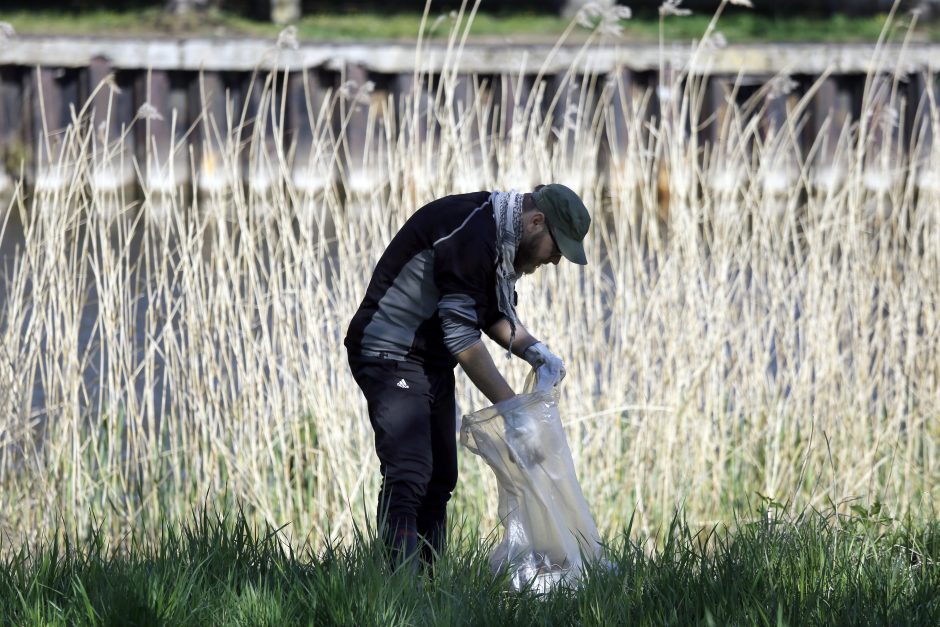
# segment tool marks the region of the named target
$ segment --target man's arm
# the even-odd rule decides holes
[[[521,323],[517,323],[515,336],[513,340],[512,349],[512,353],[518,357],[523,358],[524,353],[527,349],[538,341],[535,337],[531,335]],[[487,335],[503,348],[508,348],[511,334],[511,328],[508,319],[502,318],[486,330]]]
[[[455,355],[459,364],[477,388],[494,404],[510,398],[514,396],[514,392],[497,369],[492,357],[482,341],[476,343]]]
[[[526,361],[537,371],[535,391],[549,391],[560,383],[566,373],[563,361],[543,344],[528,332],[521,324],[517,324],[515,337],[512,342],[512,352]],[[511,330],[510,324],[506,318],[502,318],[485,331],[495,341],[505,348],[509,346]]]

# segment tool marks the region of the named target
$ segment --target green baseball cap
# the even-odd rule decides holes
[[[575,192],[562,184],[548,184],[533,193],[533,198],[539,211],[546,216],[550,231],[564,257],[577,264],[586,265],[587,261],[583,245],[583,240],[589,229],[591,218],[585,205]]]

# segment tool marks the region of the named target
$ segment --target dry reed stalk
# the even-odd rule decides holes
[[[537,79],[525,95],[521,76],[500,79],[516,89],[497,98],[493,83],[460,76],[459,51],[467,32],[453,29],[450,66],[434,83],[418,57],[412,92],[399,102],[355,87],[332,91],[320,111],[308,111],[313,144],[305,150],[283,144],[285,74],[265,76],[254,117],[228,103],[226,119],[202,118],[216,156],[189,153],[190,183],[147,191],[151,172],[172,172],[184,145],[138,169],[144,200],[90,185],[97,163],[125,152],[114,137],[98,145],[84,109],[65,133],[56,167],[73,173],[60,185],[16,194],[3,220],[17,214],[24,224],[24,243],[8,273],[0,316],[0,486],[4,496],[0,530],[14,538],[34,537],[63,522],[80,531],[96,517],[111,537],[189,515],[200,503],[240,503],[253,519],[283,525],[294,538],[347,536],[371,509],[377,473],[363,399],[347,371],[342,337],[379,253],[412,210],[437,196],[477,188],[519,188],[554,179],[572,185],[595,211],[586,269],[564,264],[518,286],[524,322],[568,362],[562,402],[579,476],[601,528],[614,530],[635,512],[637,533],[660,529],[679,505],[692,520],[727,519],[758,492],[802,506],[863,496],[907,512],[938,496],[938,379],[940,232],[935,210],[939,186],[919,185],[935,156],[937,108],[932,99],[922,107],[923,132],[909,164],[890,127],[861,120],[845,126],[833,151],[799,143],[811,90],[790,100],[784,122],[767,125],[770,98],[763,90],[746,103],[729,102],[714,144],[699,137],[703,81],[691,68],[673,68],[668,101],[654,113],[652,91],[619,103],[629,116],[624,137],[610,134],[618,86],[572,69],[553,84]],[[495,527],[495,484],[476,459],[463,455],[455,510]],[[356,107],[368,108],[365,162],[379,178],[368,187],[354,184],[346,155],[346,127]],[[864,112],[900,108],[893,88],[867,90]],[[457,397],[464,412],[484,406],[484,400],[464,378]],[[819,185],[820,154],[842,165],[844,176]],[[500,364],[519,388],[526,369],[515,360]],[[32,404],[34,384],[45,394],[44,408]],[[871,185],[877,166],[891,174]]]

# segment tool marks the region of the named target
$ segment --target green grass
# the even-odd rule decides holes
[[[433,579],[389,571],[371,541],[360,536],[351,549],[339,544],[316,554],[308,549],[293,553],[270,529],[262,533],[248,527],[241,516],[202,513],[181,529],[165,528],[156,542],[130,537],[120,549],[106,548],[94,532],[81,544],[67,538],[14,548],[3,546],[0,562],[0,623],[34,625],[79,624],[269,625],[300,624],[393,625],[546,625],[561,624],[712,625],[850,624],[921,625],[940,624],[940,523],[898,524],[859,508],[852,516],[812,513],[785,520],[766,510],[730,532],[694,533],[678,520],[653,543],[659,548],[648,552],[629,539],[629,529],[611,543],[610,558],[616,568],[593,570],[582,589],[544,595],[506,592],[504,577],[490,574],[486,560],[486,543],[466,527],[456,532],[458,548],[441,561]]]
[[[19,34],[115,35],[126,36],[156,35],[161,36],[209,35],[222,36],[276,36],[281,27],[220,11],[186,17],[173,17],[165,14],[158,8],[124,12],[98,10],[71,12],[28,11],[0,11],[0,20],[11,23]],[[847,16],[774,18],[742,11],[723,16],[718,27],[729,42],[793,41],[864,42],[877,40],[886,16],[852,17]],[[304,16],[296,25],[300,39],[305,41],[332,40],[415,40],[422,16],[414,13],[329,13]],[[471,29],[471,36],[516,41],[554,41],[569,23],[565,20],[548,14],[513,14],[497,15],[482,13],[476,16]],[[664,21],[664,35],[667,40],[685,41],[701,37],[711,16],[695,14],[687,17],[670,17]],[[659,20],[646,17],[622,22],[626,41],[653,42],[659,39]],[[431,13],[427,27],[429,37],[445,38],[453,24],[452,18]],[[940,24],[919,24],[914,38],[924,41],[940,41]],[[587,33],[582,29],[577,29],[574,39]],[[898,37],[906,23],[896,29]]]

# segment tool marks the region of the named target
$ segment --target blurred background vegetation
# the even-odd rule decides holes
[[[398,0],[390,13],[387,2],[364,0],[7,0],[0,9],[0,20],[9,23],[19,34],[61,34],[99,36],[273,36],[286,24],[296,25],[301,40],[412,40],[419,31],[424,0]],[[721,30],[729,42],[792,41],[864,42],[877,40],[893,0],[793,0],[786,2],[753,0],[753,10],[729,5],[722,18]],[[484,0],[472,25],[471,36],[513,41],[555,40],[586,0]],[[916,15],[913,40],[940,42],[940,0],[900,0],[897,9],[903,17],[895,31],[898,38]],[[669,17],[662,22],[662,35],[669,40],[686,40],[699,37],[721,0],[685,0],[679,5],[693,13],[683,18]],[[660,37],[659,0],[634,0],[622,3],[633,9],[633,19],[622,22],[627,41],[652,42]],[[462,2],[458,0],[433,0],[425,36],[445,37]]]

